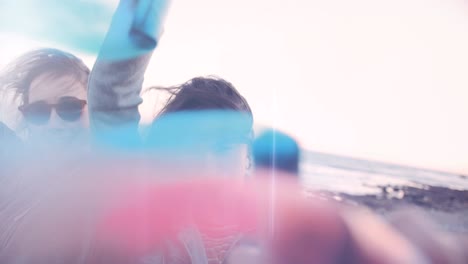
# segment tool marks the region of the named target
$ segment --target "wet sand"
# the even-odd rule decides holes
[[[355,195],[326,191],[315,192],[312,196],[327,200],[335,200],[348,205],[355,206],[364,206],[385,217],[385,216],[394,211],[406,207],[411,207],[423,210],[437,225],[441,230],[459,233],[468,235],[468,190],[454,190],[449,188],[424,185],[420,188],[408,186],[393,186],[388,185],[379,187],[381,191],[377,194]]]

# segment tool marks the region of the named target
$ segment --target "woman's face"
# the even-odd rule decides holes
[[[42,74],[35,78],[30,85],[28,102],[25,103],[24,109],[27,109],[30,118],[27,118],[25,111],[22,112],[26,119],[29,132],[29,138],[43,140],[47,137],[47,141],[66,142],[76,139],[84,135],[87,130],[89,122],[86,102],[87,94],[86,85],[79,81],[75,77],[68,75],[58,77],[50,74]]]
[[[197,176],[230,179],[234,178],[243,179],[247,172],[249,166],[248,153],[248,146],[245,144],[238,144],[227,146],[223,146],[221,150],[219,147],[214,148],[206,142],[201,142],[199,145],[181,149],[171,150],[161,153],[163,159],[169,160],[165,163],[169,165],[169,171],[176,174]]]

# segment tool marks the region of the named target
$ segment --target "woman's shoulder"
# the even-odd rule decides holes
[[[12,147],[18,146],[22,143],[20,139],[14,131],[5,124],[2,122],[0,122],[0,144],[2,151],[6,151]]]

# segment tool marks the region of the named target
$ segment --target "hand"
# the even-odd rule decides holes
[[[163,23],[170,1],[168,0],[121,0],[119,5],[113,17],[111,25],[99,55],[101,59],[110,60],[121,60],[133,58],[152,51],[156,47],[162,33]]]

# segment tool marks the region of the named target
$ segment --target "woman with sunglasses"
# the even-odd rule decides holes
[[[87,82],[90,71],[81,60],[69,53],[55,49],[47,48],[28,52],[10,63],[0,74],[0,83],[3,89],[12,89],[21,103],[18,108],[22,115],[23,121],[18,132],[24,140],[41,144],[61,143],[65,142],[69,143],[81,141],[86,133],[88,125],[87,104]]]
[[[14,89],[22,102],[19,108],[26,122],[21,132],[26,139],[48,144],[52,142],[63,143],[79,142],[87,132],[90,118],[93,135],[105,135],[98,138],[104,141],[113,138],[109,133],[125,134],[126,138],[137,140],[139,119],[138,106],[141,102],[139,95],[140,88],[133,89],[133,86],[141,87],[144,72],[161,33],[162,22],[169,0],[121,0],[101,50],[92,76],[93,86],[98,88],[90,90],[90,112],[88,117],[87,88],[90,71],[81,60],[70,54],[56,49],[42,49],[27,53],[11,63],[0,75],[0,86],[6,89]]]

